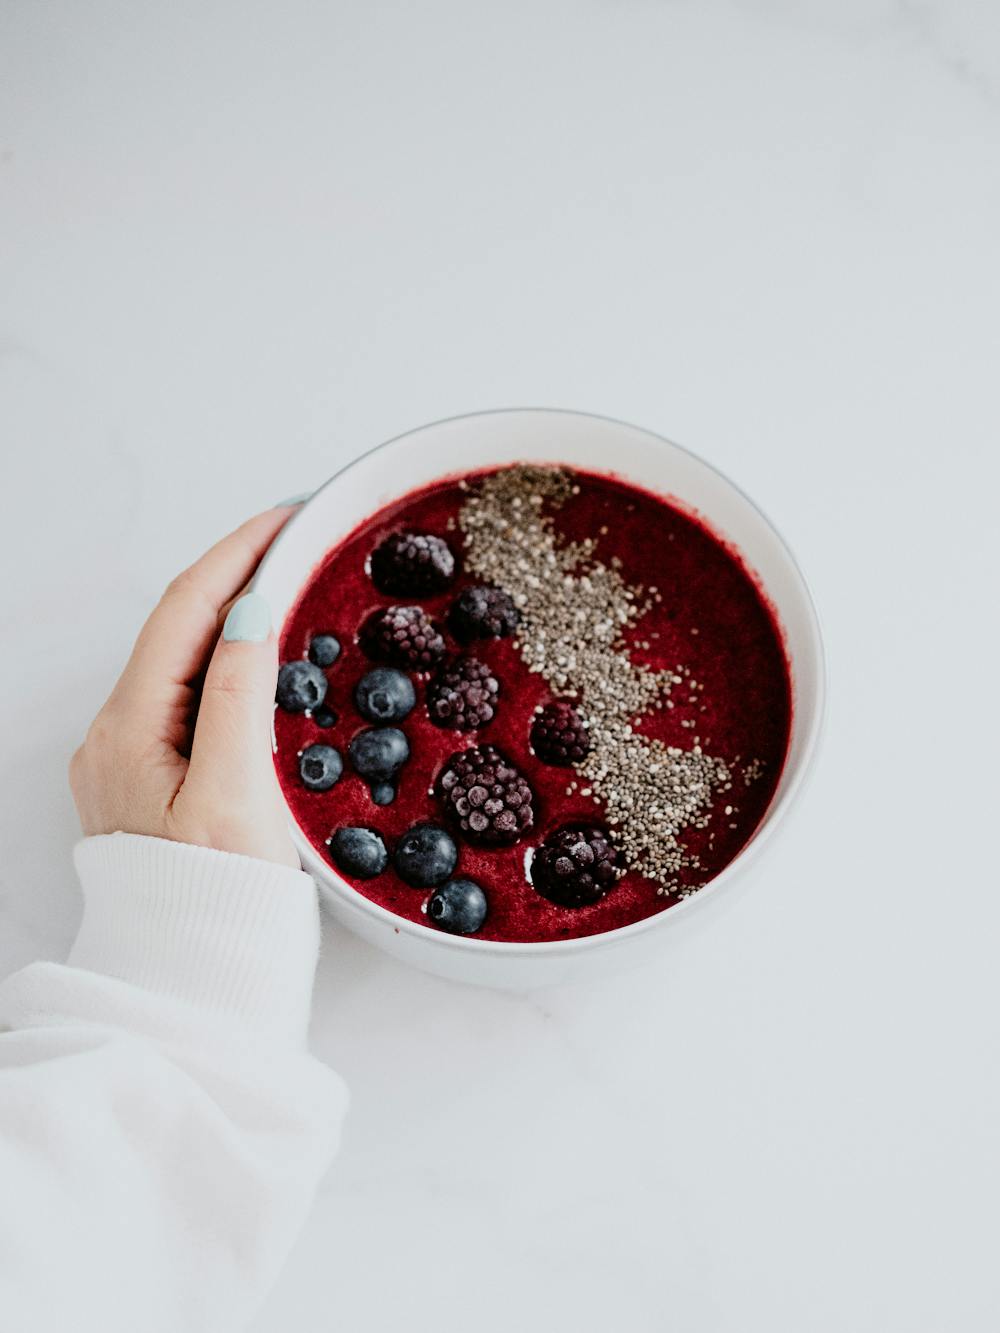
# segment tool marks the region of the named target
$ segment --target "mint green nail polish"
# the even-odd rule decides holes
[[[234,603],[227,616],[222,631],[223,639],[230,642],[263,642],[267,639],[271,629],[271,614],[266,600],[259,594],[250,591]]]
[[[278,502],[275,507],[293,507],[302,504],[312,497],[313,492],[305,492]]]

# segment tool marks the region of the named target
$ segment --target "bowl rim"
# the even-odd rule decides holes
[[[556,407],[506,407],[451,415],[400,433],[354,456],[315,489],[285,524],[263,558],[248,587],[254,591],[265,576],[274,552],[288,537],[305,508],[346,473],[369,458],[413,436],[454,423],[508,415],[549,415],[579,418],[621,427],[637,432],[686,455],[716,475],[742,499],[770,531],[801,586],[816,670],[815,703],[807,725],[799,765],[782,795],[768,806],[760,823],[732,861],[702,887],[678,903],[635,922],[606,931],[554,941],[507,941],[481,940],[442,932],[400,916],[372,901],[337,873],[336,868],[324,861],[299,826],[288,803],[284,801],[294,842],[303,864],[321,888],[373,922],[430,947],[473,955],[517,956],[538,955],[562,957],[621,942],[682,921],[716,897],[735,878],[745,873],[772,841],[812,773],[825,725],[827,706],[827,659],[821,622],[812,590],[786,538],[762,507],[721,469],[690,449],[653,430],[608,415]]]

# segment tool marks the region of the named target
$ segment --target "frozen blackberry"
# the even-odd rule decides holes
[[[510,595],[501,589],[488,585],[473,585],[462,590],[452,607],[449,624],[458,638],[465,639],[506,637],[513,633],[522,619]]]
[[[606,830],[595,825],[570,824],[557,829],[548,836],[532,857],[530,868],[531,881],[536,890],[551,901],[563,906],[576,907],[596,903],[614,886],[619,877],[619,858]]]
[[[431,595],[445,590],[451,584],[455,571],[455,560],[451,548],[443,538],[429,534],[404,532],[391,535],[383,540],[372,554],[370,564],[371,579],[378,590],[389,595],[416,596]]]
[[[365,622],[360,635],[361,648],[370,658],[420,671],[432,668],[441,660],[445,651],[445,642],[438,628],[419,606],[392,606],[374,614]]]
[[[487,745],[455,753],[449,759],[438,781],[438,793],[446,814],[470,841],[486,845],[516,844],[532,827],[534,822],[534,795],[524,775],[495,747]]]
[[[461,656],[446,662],[427,686],[427,704],[430,720],[439,727],[463,731],[475,729],[486,724],[494,717],[500,686],[489,666],[472,656]]]
[[[530,741],[533,751],[544,763],[559,766],[571,766],[585,758],[590,750],[590,740],[582,717],[572,703],[564,700],[556,700],[547,704],[536,713],[531,726]]]

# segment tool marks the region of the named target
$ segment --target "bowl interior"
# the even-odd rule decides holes
[[[806,584],[785,543],[758,508],[728,479],[691,453],[648,432],[624,423],[577,413],[543,410],[511,410],[461,417],[423,427],[367,453],[330,479],[287,525],[261,565],[254,586],[268,599],[278,632],[311,573],[333,546],[376,510],[412,490],[453,473],[517,462],[561,463],[616,476],[662,496],[698,516],[722,540],[734,549],[758,582],[779,623],[791,668],[793,704],[792,730],[786,763],[766,816],[749,843],[721,874],[685,903],[611,934],[646,929],[705,897],[740,864],[785,808],[803,778],[817,738],[822,709],[823,661],[818,621]],[[446,938],[448,947],[486,947],[486,942],[446,935],[401,920],[352,890],[296,830],[304,865],[354,905],[437,942]],[[600,935],[542,945],[490,945],[505,948],[565,949],[603,939]]]

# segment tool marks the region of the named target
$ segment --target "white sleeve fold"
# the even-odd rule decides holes
[[[338,1077],[307,1055],[305,1038],[319,933],[315,887],[305,873],[244,857],[150,838],[117,834],[82,841],[75,856],[84,892],[84,918],[67,965],[35,964],[0,984],[0,1306],[5,1324],[24,1333],[72,1327],[77,1330],[219,1333],[244,1327],[271,1283],[307,1211],[313,1192],[335,1149],[347,1096]]]
[[[75,859],[84,894],[84,918],[67,962],[72,966],[114,977],[150,991],[184,1000],[212,1014],[229,1017],[281,1041],[304,1042],[318,945],[318,920],[315,885],[305,872],[239,855],[152,838],[119,834],[86,839],[77,846]]]

